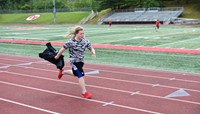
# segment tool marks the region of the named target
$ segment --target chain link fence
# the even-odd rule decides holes
[[[51,9],[44,9],[30,10],[12,10],[6,9],[0,10],[0,14],[5,14],[20,13],[44,13],[53,12],[53,8]],[[91,8],[82,8],[72,9],[64,8],[63,8],[56,9],[56,12],[69,12],[84,11],[91,11]]]

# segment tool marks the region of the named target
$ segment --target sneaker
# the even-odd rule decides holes
[[[58,78],[61,79],[63,75],[63,73],[62,75],[63,70],[64,69],[60,70],[59,69]]]
[[[82,97],[89,99],[91,99],[92,95],[90,93],[86,92],[85,94],[82,94]]]

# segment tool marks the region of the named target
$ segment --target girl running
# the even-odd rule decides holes
[[[61,56],[63,52],[67,49],[69,50],[69,57],[70,63],[72,67],[72,70],[70,70],[64,71],[63,69],[59,71],[58,77],[60,80],[63,75],[64,74],[68,74],[73,75],[78,77],[79,82],[82,92],[82,97],[87,98],[91,98],[92,96],[86,89],[85,85],[84,76],[84,72],[83,68],[84,62],[84,52],[86,48],[90,50],[93,57],[96,57],[95,51],[93,47],[92,48],[90,41],[85,38],[84,33],[83,27],[79,26],[77,26],[67,35],[72,38],[67,42],[65,42],[63,46],[59,51],[58,54],[53,58],[57,59]]]

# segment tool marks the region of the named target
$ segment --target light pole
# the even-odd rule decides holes
[[[54,20],[54,24],[56,24],[56,5],[55,0],[53,0],[53,10]]]

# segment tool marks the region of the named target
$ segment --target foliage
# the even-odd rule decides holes
[[[167,1],[165,0],[55,0],[56,3],[56,8],[67,8],[71,9],[84,8],[89,8],[95,10],[100,10],[109,8],[114,9],[118,9],[132,7],[162,7],[163,5],[163,1]],[[19,10],[27,10],[44,9],[52,9],[53,7],[53,2],[54,0],[0,0],[0,9],[4,9]],[[175,4],[181,0],[173,0]],[[185,0],[186,3],[190,3],[187,1],[193,1],[191,0]]]

